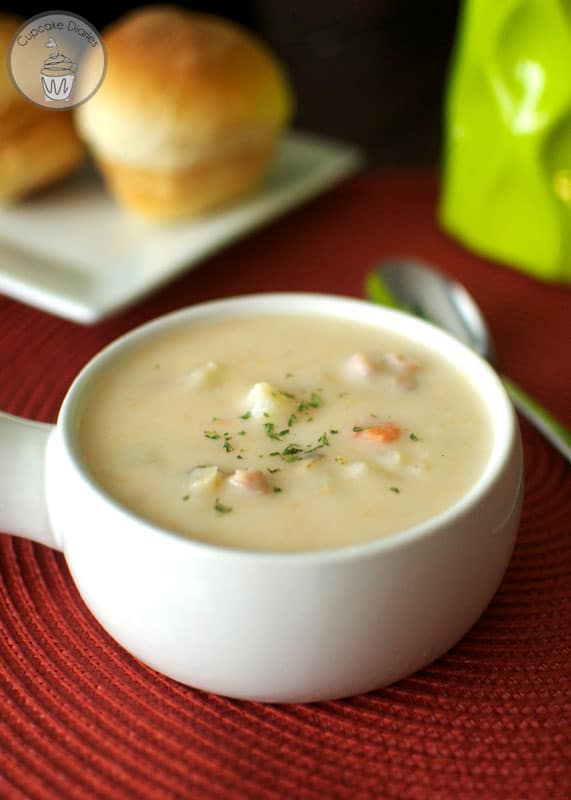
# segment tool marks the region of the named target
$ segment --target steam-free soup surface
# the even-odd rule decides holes
[[[460,498],[480,477],[491,449],[490,421],[473,385],[439,356],[401,338],[366,325],[312,316],[270,316],[210,322],[175,330],[120,357],[101,374],[89,395],[80,430],[82,457],[97,482],[112,496],[141,517],[192,539],[233,548],[264,551],[308,551],[354,544],[392,535],[441,512]]]

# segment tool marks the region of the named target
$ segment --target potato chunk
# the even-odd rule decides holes
[[[204,494],[215,491],[220,485],[224,477],[222,470],[216,466],[203,466],[193,469],[190,475],[189,490],[193,493],[200,494]]]
[[[370,465],[362,461],[354,461],[344,466],[344,467],[340,474],[344,477],[351,478],[360,478],[366,475],[371,469]]]
[[[259,382],[254,385],[248,394],[246,400],[246,406],[248,410],[254,418],[280,417],[285,418],[295,409],[296,405],[295,401],[289,398],[276,387],[266,382]]]
[[[222,369],[220,365],[213,361],[209,361],[191,370],[186,377],[186,382],[188,387],[198,389],[208,388],[213,386],[220,382],[222,375]]]

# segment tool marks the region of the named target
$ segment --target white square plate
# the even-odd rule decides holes
[[[0,292],[63,317],[82,323],[93,323],[136,300],[226,245],[302,203],[358,169],[362,161],[361,151],[355,147],[296,132],[287,135],[265,182],[257,192],[236,206],[193,222],[157,225],[124,212],[113,202],[95,173],[87,169],[69,181],[19,205],[0,209]]]

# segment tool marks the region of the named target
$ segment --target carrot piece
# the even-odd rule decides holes
[[[400,439],[402,431],[400,427],[391,422],[383,422],[369,426],[355,432],[355,437],[362,440],[377,444],[385,444],[394,442]]]

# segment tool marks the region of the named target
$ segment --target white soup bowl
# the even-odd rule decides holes
[[[332,296],[303,294],[272,294],[241,297],[193,306],[142,326],[112,343],[86,365],[69,390],[55,427],[0,414],[0,529],[62,550],[82,598],[105,629],[132,654],[155,669],[183,683],[236,698],[280,702],[327,700],[369,691],[397,681],[433,661],[455,644],[477,621],[498,588],[511,556],[519,520],[523,492],[521,443],[514,412],[499,378],[487,363],[443,331],[417,318],[361,301]],[[93,480],[78,454],[78,430],[92,384],[113,359],[168,330],[231,317],[292,313],[357,321],[401,335],[442,355],[453,368],[464,374],[489,411],[493,442],[488,462],[476,483],[451,508],[415,527],[376,541],[330,550],[288,554],[241,551],[193,541],[149,523],[115,501]]]

